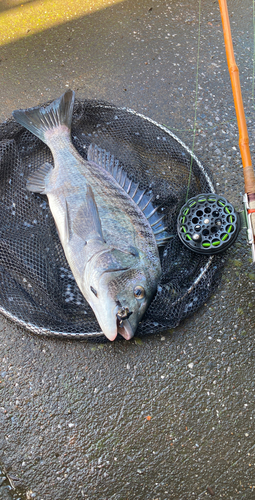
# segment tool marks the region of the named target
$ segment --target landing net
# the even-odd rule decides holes
[[[170,233],[175,235],[160,252],[162,275],[157,294],[137,330],[137,334],[150,334],[174,327],[204,304],[219,282],[220,271],[224,263],[224,256],[205,256],[195,254],[182,244],[177,234],[176,223],[179,211],[186,201],[187,191],[190,198],[200,193],[215,192],[210,173],[187,147],[168,129],[133,111],[102,102],[76,99],[72,125],[72,141],[82,157],[86,159],[88,146],[93,143],[112,153],[120,162],[130,179],[139,183],[140,188],[153,190],[155,206],[160,206]],[[31,193],[26,190],[26,180],[29,174],[45,162],[53,162],[51,153],[47,146],[13,120],[9,120],[0,125],[0,211],[1,215],[0,234],[0,312],[18,324],[37,334],[53,335],[76,338],[98,337],[102,335],[94,314],[76,285],[60,243],[48,205],[46,196]]]

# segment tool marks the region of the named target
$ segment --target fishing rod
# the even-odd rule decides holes
[[[197,253],[211,255],[220,253],[225,250],[234,243],[242,226],[247,229],[247,236],[248,242],[251,246],[253,262],[255,262],[255,177],[250,154],[248,134],[242,98],[238,67],[235,60],[227,4],[227,0],[218,0],[220,8],[226,52],[227,61],[229,70],[236,113],[239,132],[239,145],[242,159],[245,191],[243,198],[244,210],[241,214],[237,213],[234,208],[225,198],[214,193],[209,194],[203,193],[187,201],[181,209],[178,217],[177,228],[178,235],[185,246]]]
[[[251,245],[253,262],[255,262],[255,177],[251,157],[249,145],[249,140],[245,116],[240,85],[239,72],[235,59],[232,40],[230,24],[227,4],[227,0],[219,0],[219,4],[221,15],[226,53],[227,60],[230,76],[235,107],[239,132],[239,146],[242,158],[245,192],[243,197],[244,209],[244,213],[248,235],[248,240]]]

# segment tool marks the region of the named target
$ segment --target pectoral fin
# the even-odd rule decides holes
[[[47,162],[42,165],[34,172],[29,175],[26,186],[29,191],[36,192],[43,194],[46,194],[47,186],[47,182],[53,169],[53,166],[49,163]]]
[[[95,199],[94,198],[93,192],[90,186],[86,185],[84,189],[80,192],[71,194],[66,197],[66,220],[65,218],[66,234],[67,240],[70,241],[75,236],[82,240],[85,246],[89,241],[94,240],[104,242],[101,224]]]

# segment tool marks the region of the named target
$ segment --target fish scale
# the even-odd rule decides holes
[[[55,148],[55,143],[52,147],[52,151],[54,156],[55,174],[52,184],[54,183],[54,191],[56,194],[56,185],[63,191],[63,183],[60,179],[66,178],[67,192],[72,184],[72,189],[79,189],[84,179],[80,176],[84,177],[91,187],[97,204],[104,236],[108,243],[118,248],[129,248],[130,237],[132,240],[132,244],[138,246],[142,251],[144,244],[144,237],[151,253],[157,256],[157,250],[155,246],[155,239],[148,220],[139,207],[125,191],[111,174],[101,166],[92,161],[81,163],[79,154],[74,147],[69,145],[69,150],[67,155],[65,152],[69,142],[68,138],[61,141],[61,149]],[[129,230],[129,242],[123,237]],[[120,243],[120,234],[118,229],[122,229],[122,240]],[[114,200],[110,205],[109,200]],[[107,211],[104,210],[107,204]],[[142,238],[137,238],[138,234]]]

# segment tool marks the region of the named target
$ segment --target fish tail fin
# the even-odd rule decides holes
[[[47,144],[49,144],[51,136],[56,133],[70,136],[71,125],[74,102],[74,97],[75,93],[68,89],[61,97],[55,100],[46,107],[41,107],[39,106],[22,110],[17,110],[13,111],[13,116],[15,120]]]

